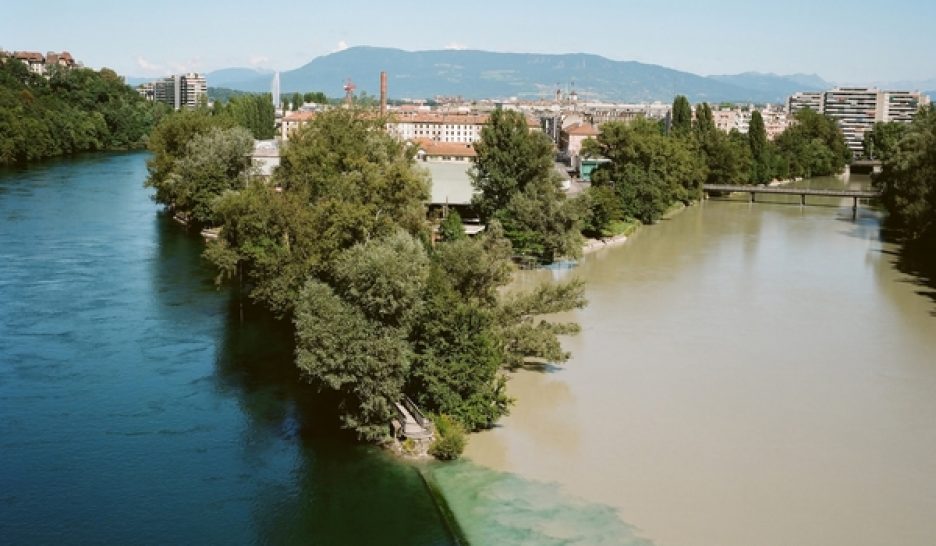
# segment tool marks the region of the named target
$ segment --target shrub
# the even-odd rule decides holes
[[[436,458],[442,460],[456,460],[462,453],[466,443],[464,430],[461,424],[456,421],[449,416],[444,414],[435,417],[434,420],[436,431],[436,438],[429,449],[429,453]]]

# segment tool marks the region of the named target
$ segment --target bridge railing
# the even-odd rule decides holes
[[[402,399],[402,404],[420,426],[431,431],[433,424],[431,420],[426,417],[416,405],[408,396],[404,395]]]

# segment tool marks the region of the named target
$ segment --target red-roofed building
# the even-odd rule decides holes
[[[14,58],[24,63],[29,69],[32,72],[39,75],[45,75],[49,72],[49,67],[57,65],[66,68],[71,68],[79,65],[68,51],[64,51],[60,53],[53,52],[49,52],[44,56],[41,52],[35,51],[16,51],[11,54],[0,52],[0,56],[5,56]]]
[[[477,155],[473,145],[469,143],[449,142],[442,142],[425,139],[414,142],[418,146],[417,159],[424,161],[432,160],[439,161],[472,161]]]

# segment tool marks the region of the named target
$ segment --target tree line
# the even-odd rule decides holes
[[[0,59],[0,166],[83,152],[142,148],[151,129],[169,111],[164,105],[150,103],[125,84],[124,80],[112,70],[104,68],[99,71],[83,68],[51,67],[48,77],[33,73],[19,59]]]
[[[150,138],[149,186],[155,188],[155,199],[196,222],[209,222],[221,228],[219,238],[207,246],[204,256],[218,269],[220,282],[236,283],[246,295],[289,322],[296,331],[296,365],[314,386],[338,393],[342,424],[372,442],[388,438],[395,403],[405,393],[440,418],[441,444],[433,451],[441,457],[457,456],[460,431],[488,428],[510,409],[503,371],[507,368],[567,360],[557,336],[576,332],[577,325],[545,320],[541,316],[585,305],[581,282],[542,285],[530,291],[503,291],[513,275],[515,250],[507,232],[530,233],[538,229],[530,210],[538,203],[554,200],[558,209],[566,206],[546,163],[529,168],[505,156],[485,162],[478,175],[480,185],[495,177],[506,190],[499,196],[488,190],[488,228],[479,238],[464,238],[460,225],[434,244],[425,204],[429,190],[429,176],[414,162],[415,148],[397,140],[385,132],[385,120],[359,108],[328,110],[293,135],[283,151],[280,167],[269,182],[257,179],[243,160],[245,130],[225,115],[205,110],[177,113],[163,120]],[[531,141],[524,120],[523,133],[508,135],[518,145],[536,147],[536,153],[549,150],[537,136]],[[572,251],[549,235],[539,238],[535,248],[556,253]],[[507,130],[498,122],[484,130],[489,141]],[[481,154],[488,159],[495,149],[489,148]]]
[[[753,111],[749,131],[746,135],[734,130],[726,134],[716,128],[710,106],[704,102],[696,107],[694,120],[690,104],[684,96],[678,96],[674,101],[669,120],[658,123],[643,118],[630,122],[609,122],[602,125],[598,137],[584,142],[584,155],[609,159],[592,173],[592,186],[586,194],[587,205],[583,228],[591,235],[607,234],[615,224],[635,220],[645,223],[655,223],[674,204],[691,202],[701,198],[703,183],[735,184],[765,183],[775,179],[831,175],[840,172],[851,158],[841,131],[830,117],[808,110],[797,112],[794,123],[772,141],[768,141],[763,118],[759,112]]]
[[[889,221],[902,230],[906,240],[914,246],[921,246],[932,257],[932,250],[936,248],[936,106],[930,105],[922,108],[910,124],[884,123],[876,124],[870,134],[866,135],[865,146],[870,156],[882,160],[882,172],[873,176],[873,182],[882,192],[882,201],[889,214]]]

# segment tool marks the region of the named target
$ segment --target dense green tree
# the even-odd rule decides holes
[[[734,129],[731,134],[726,134],[720,131],[713,131],[706,135],[700,143],[700,149],[704,158],[707,173],[705,182],[711,184],[743,184],[748,182],[751,173],[752,163],[750,148],[746,137]]]
[[[297,92],[294,92],[291,97],[290,101],[293,111],[297,111],[303,104],[303,98],[301,94]]]
[[[696,118],[693,126],[696,134],[701,139],[703,139],[709,135],[715,133],[717,129],[714,122],[712,111],[708,103],[704,102],[696,106]]]
[[[884,161],[896,150],[897,145],[908,129],[908,125],[904,123],[894,122],[879,122],[875,123],[871,131],[865,133],[863,144],[865,157],[872,159]]]
[[[672,107],[671,116],[670,134],[677,136],[687,136],[690,132],[692,124],[692,113],[690,104],[687,98],[681,94],[675,97]]]
[[[597,186],[593,185],[587,189],[582,197],[585,201],[587,213],[583,220],[582,229],[583,234],[589,237],[599,238],[612,235],[610,229],[613,223],[623,220],[625,216],[619,196],[611,186]]]
[[[701,184],[705,177],[705,164],[691,139],[672,138],[661,135],[654,123],[644,120],[637,120],[628,124],[617,122],[605,123],[597,139],[585,142],[588,154],[609,159],[610,163],[600,166],[593,175],[593,185],[611,187],[619,195],[622,210],[626,216],[648,223],[656,222],[670,206],[677,202],[688,203],[701,197]]]
[[[499,210],[503,209],[515,194],[521,192],[532,182],[552,178],[554,148],[546,135],[538,132],[531,133],[524,115],[518,111],[498,110],[493,111],[488,123],[481,131],[480,140],[474,144],[478,157],[471,173],[473,185],[478,191],[475,200],[484,221],[493,217]]]
[[[452,209],[445,216],[439,226],[439,234],[442,241],[452,241],[467,238],[464,230],[461,217],[457,211]]]
[[[323,92],[317,91],[319,92],[308,92],[303,95],[303,100],[305,103],[324,104],[328,104],[328,100],[326,96]]]
[[[580,226],[583,215],[578,203],[567,199],[558,186],[558,181],[552,176],[529,183],[522,191],[514,193],[510,200],[495,216],[500,221],[516,255],[535,258],[544,263],[551,263],[562,257],[578,258],[581,254],[582,244]]]
[[[149,174],[145,186],[155,188],[154,200],[171,208],[175,207],[177,194],[174,190],[174,185],[170,182],[169,177],[176,165],[188,152],[188,145],[196,136],[208,133],[215,129],[229,129],[236,125],[232,118],[224,116],[213,116],[210,112],[203,110],[181,110],[165,117],[154,129],[148,141],[148,147],[153,155],[147,162]]]
[[[263,303],[279,315],[289,315],[309,274],[331,279],[333,262],[341,252],[369,239],[381,237],[402,228],[413,235],[426,231],[424,202],[428,194],[428,180],[412,161],[413,151],[382,130],[381,121],[360,111],[336,109],[319,116],[309,125],[293,135],[272,183],[283,191],[277,192],[268,186],[258,186],[220,200],[222,229],[221,239],[210,251],[210,259],[221,266],[225,277],[243,276],[252,298]]]
[[[790,176],[826,176],[841,172],[851,157],[850,151],[847,147],[841,130],[831,117],[817,113],[809,109],[804,109],[796,114],[794,123],[775,139],[778,153],[784,158]]]
[[[253,147],[253,138],[245,128],[236,127],[228,129],[215,128],[206,133],[193,136],[186,146],[185,154],[175,162],[169,174],[160,188],[162,195],[168,197],[176,214],[200,225],[212,225],[216,223],[214,206],[217,199],[226,191],[239,189],[246,186],[250,167],[250,153]]]
[[[503,224],[506,234],[518,255],[533,257],[544,262],[551,262],[561,256],[578,256],[581,250],[579,231],[580,213],[576,204],[566,199],[560,188],[560,179],[554,168],[554,147],[542,132],[530,132],[525,115],[515,111],[494,110],[487,126],[482,129],[480,141],[474,145],[478,156],[470,175],[478,192],[473,200],[485,221],[496,218]]]
[[[891,220],[897,225],[903,228],[908,239],[925,239],[930,249],[936,248],[936,106],[930,105],[922,109],[910,125],[906,127],[905,133],[885,155],[882,172],[874,177],[874,183],[883,191],[883,202]]]
[[[761,114],[758,110],[754,110],[751,115],[751,119],[749,125],[748,138],[751,161],[751,178],[754,183],[764,183],[769,181],[773,176],[769,158],[769,143],[767,137],[765,125]]]
[[[272,139],[275,135],[275,111],[270,94],[245,94],[231,98],[221,111],[225,115],[229,116],[239,125],[249,130],[255,139]]]
[[[146,101],[124,83],[123,79],[110,69],[93,70],[81,68],[68,69],[52,67],[47,78],[30,72],[24,64],[13,58],[2,58],[0,62],[0,165],[37,160],[77,152],[139,148],[145,145],[147,135],[166,110],[162,107]]]

